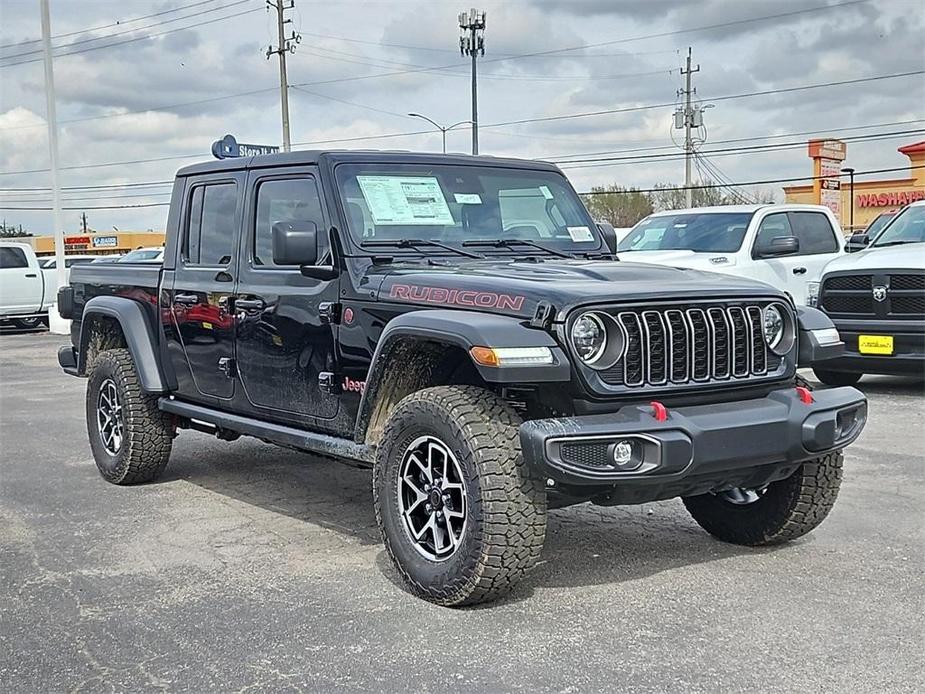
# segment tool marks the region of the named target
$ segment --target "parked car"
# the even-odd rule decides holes
[[[164,257],[164,247],[146,247],[136,249],[129,252],[119,258],[114,262],[125,263],[154,262],[162,262]]]
[[[45,280],[46,286],[53,287],[57,286],[57,262],[54,256],[38,258]],[[73,265],[93,262],[96,256],[90,255],[66,255],[65,260],[66,276],[69,277],[70,269]]]
[[[121,254],[106,254],[108,255],[96,256],[92,262],[94,264],[101,264],[118,262],[124,256]]]
[[[842,348],[831,322],[815,308],[795,307],[786,292],[747,278],[613,260],[617,238],[598,228],[564,175],[552,164],[502,158],[401,153],[303,151],[194,165],[180,170],[169,213],[164,265],[77,266],[60,298],[61,314],[73,319],[72,343],[58,351],[65,372],[87,378],[86,416],[91,450],[102,477],[115,484],[147,483],[165,470],[177,429],[193,428],[231,441],[242,434],[371,467],[375,515],[388,554],[411,592],[433,602],[453,606],[487,601],[512,589],[538,561],[545,537],[547,509],[591,501],[600,505],[637,504],[679,496],[700,526],[724,541],[751,546],[783,543],[812,531],[833,507],[841,480],[842,450],[856,439],[866,422],[866,399],[852,387],[813,392],[795,375],[798,367]]]
[[[49,306],[54,303],[56,283],[47,281],[39,262],[30,244],[18,242],[0,241],[0,321],[10,322],[17,327],[25,329],[34,328],[43,323],[47,324]]]
[[[826,265],[820,282],[813,283],[810,293],[810,304],[819,306],[833,321],[846,345],[844,355],[814,365],[814,371],[819,380],[829,385],[853,385],[865,374],[897,374],[925,377],[925,200],[906,206],[885,226],[867,248],[838,259]]]
[[[806,304],[808,281],[817,279],[823,267],[830,261],[843,254],[843,238],[838,221],[827,207],[812,205],[781,204],[710,207],[657,212],[640,221],[619,245],[620,259],[713,271],[763,281],[787,293],[798,305]]]

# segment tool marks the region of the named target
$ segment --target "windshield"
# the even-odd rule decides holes
[[[619,244],[619,252],[634,251],[685,250],[696,252],[713,253],[729,253],[738,251],[742,244],[746,231],[754,212],[746,213],[697,213],[651,216],[639,222]]]
[[[342,164],[336,167],[336,177],[351,236],[360,244],[420,240],[436,242],[455,247],[489,241],[517,241],[516,253],[542,253],[544,249],[562,252],[589,252],[602,247],[596,227],[585,208],[564,177],[554,172],[465,165],[377,164]]]
[[[132,262],[147,261],[159,259],[163,249],[136,249],[121,257],[117,262]]]
[[[898,245],[908,243],[914,243],[925,242],[925,205],[917,205],[907,207],[899,212],[883,230],[871,245],[873,247],[880,247],[888,245]]]
[[[895,217],[896,213],[893,212],[879,214],[864,231],[868,236],[870,238],[874,238],[885,225]]]

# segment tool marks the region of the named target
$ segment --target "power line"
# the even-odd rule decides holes
[[[179,27],[138,37],[130,38],[99,46],[93,46],[77,50],[57,53],[55,57],[59,58],[122,45],[134,42],[151,39],[178,32],[231,19],[263,10],[263,8],[255,8],[191,24],[187,26]],[[43,58],[31,58],[26,60],[21,60],[0,65],[0,69],[39,61]],[[250,0],[237,0],[239,4]],[[68,47],[63,45],[62,49]]]
[[[52,38],[57,39],[85,33],[109,28],[164,15],[169,14],[193,7],[202,5],[217,1],[218,0],[200,0],[200,1],[147,15],[125,20],[118,20],[109,24],[86,28],[70,32],[53,35]],[[42,42],[40,38],[0,44],[0,49],[11,47],[17,47],[29,44]]]

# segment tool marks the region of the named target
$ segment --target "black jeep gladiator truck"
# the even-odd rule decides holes
[[[563,174],[552,164],[500,158],[379,152],[295,152],[197,164],[178,171],[172,192],[163,265],[78,265],[58,300],[62,315],[72,318],[72,345],[60,349],[59,362],[67,373],[88,377],[86,416],[92,453],[104,478],[117,485],[152,481],[163,471],[178,429],[191,428],[228,440],[243,435],[372,467],[375,513],[387,551],[412,593],[444,606],[487,601],[511,589],[538,560],[546,531],[546,509],[580,503],[637,504],[680,496],[697,523],[722,541],[754,546],[790,541],[814,529],[830,511],[840,486],[843,448],[855,440],[866,422],[866,399],[851,386],[812,392],[796,376],[797,365],[837,353],[843,346],[824,313],[794,306],[787,295],[767,285],[726,275],[616,261],[614,229],[596,225]]]

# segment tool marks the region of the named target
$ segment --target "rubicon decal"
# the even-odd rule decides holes
[[[394,284],[391,288],[390,297],[396,299],[435,304],[463,306],[468,307],[506,309],[517,311],[521,309],[525,300],[525,296],[483,291],[466,290],[403,284]]]

